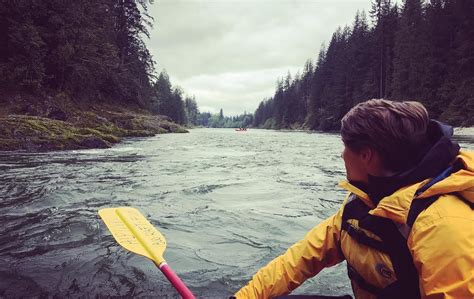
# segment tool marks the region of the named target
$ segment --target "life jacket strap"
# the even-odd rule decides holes
[[[407,218],[407,222],[406,220],[407,225],[411,228],[419,215],[438,199],[441,195],[436,195],[428,198],[418,199],[414,199],[411,204]]]
[[[474,203],[461,196],[461,195],[457,193],[456,195],[462,200],[472,209],[474,209]]]
[[[427,190],[435,184],[443,180],[448,177],[453,173],[461,169],[463,166],[458,163],[453,164],[455,165],[451,165],[447,168],[441,173],[437,176],[433,178],[427,183],[415,192],[415,197],[412,201],[408,214],[407,219],[407,225],[411,228],[419,215],[436,201],[440,196],[439,194],[426,198],[417,198],[417,196],[421,194]],[[459,197],[462,199],[462,197],[458,196]]]
[[[405,294],[399,298],[420,298],[418,283],[418,274],[413,262],[412,257],[407,245],[406,240],[399,230],[396,224],[390,219],[371,215],[369,214],[370,208],[366,206],[358,197],[345,205],[342,220],[342,229],[347,232],[349,236],[357,242],[389,255],[397,280],[393,283],[383,288],[376,288],[370,283],[364,280],[362,276],[358,274],[353,267],[348,267],[348,273],[350,278],[360,287],[365,290],[374,294],[378,298],[398,298],[392,296],[392,294]],[[365,240],[371,238],[362,230],[367,230],[380,238],[381,241],[374,239],[370,241]],[[359,229],[356,227],[351,228],[350,219],[357,220]]]
[[[345,221],[343,222],[342,223],[342,229],[346,231],[349,235],[352,238],[358,242],[358,243],[363,244],[370,247],[382,252],[387,253],[388,253],[388,250],[386,246],[383,242],[377,240],[370,237],[360,229],[352,225],[349,222]]]
[[[366,291],[376,295],[380,293],[382,289],[375,286],[366,281],[356,270],[354,267],[352,267],[348,262],[347,265],[348,277],[353,281],[361,288]]]

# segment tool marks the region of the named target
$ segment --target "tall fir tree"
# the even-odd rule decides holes
[[[404,99],[418,100],[423,102],[427,102],[422,97],[422,86],[423,78],[426,73],[426,63],[427,51],[426,36],[423,29],[423,23],[424,18],[422,0],[405,0],[402,10],[400,20],[399,27],[396,33],[395,39],[394,62],[394,69],[392,87],[392,97],[399,100]]]

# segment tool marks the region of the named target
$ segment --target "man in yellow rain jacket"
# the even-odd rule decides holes
[[[345,164],[348,181],[339,185],[349,191],[340,211],[315,227],[300,241],[255,274],[250,282],[234,295],[238,298],[270,298],[287,294],[323,269],[346,260],[354,294],[358,298],[474,298],[474,153],[462,150],[451,140],[452,128],[430,119],[426,110],[419,102],[395,102],[383,100],[371,100],[354,106],[342,120],[341,135],[345,148],[342,154]]]

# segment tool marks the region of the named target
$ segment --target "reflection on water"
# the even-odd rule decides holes
[[[165,256],[172,267],[199,297],[224,298],[242,286],[254,272],[303,236],[313,226],[336,211],[345,192],[335,187],[345,174],[340,155],[342,146],[337,135],[251,130],[243,133],[228,129],[196,129],[187,134],[174,134],[130,140],[109,149],[30,154],[24,153],[0,153],[0,206],[2,214],[0,225],[0,297],[56,295],[60,297],[95,296],[155,296],[163,298],[178,298],[177,294],[150,260],[125,251],[117,244],[97,215],[97,209],[115,206],[133,206],[141,210],[169,241]],[[350,293],[344,265],[327,270],[298,289],[297,293],[339,294]],[[472,140],[460,139],[462,145],[473,148]]]

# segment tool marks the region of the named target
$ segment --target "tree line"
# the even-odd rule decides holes
[[[2,0],[0,6],[0,87],[7,89],[20,89],[32,92],[55,91],[67,92],[79,99],[93,99],[98,102],[113,99],[148,106],[151,96],[151,81],[154,69],[154,63],[150,54],[143,41],[143,36],[149,36],[148,28],[153,20],[147,13],[147,1],[119,0],[64,1],[58,0],[20,0],[14,1]]]
[[[389,0],[372,1],[372,8],[370,12],[371,24],[367,21],[366,12],[357,12],[352,26],[346,26],[335,31],[327,48],[323,45],[315,61],[308,60],[302,72],[293,77],[288,73],[285,78],[278,80],[274,95],[260,103],[254,114],[254,126],[274,129],[303,127],[318,130],[339,130],[340,120],[351,107],[360,102],[373,98],[383,98],[395,100],[416,100],[422,102],[428,109],[431,117],[445,121],[457,126],[474,126],[474,0],[432,0],[426,3],[421,0],[404,0],[401,7]]]
[[[235,116],[225,116],[222,109],[220,109],[220,113],[212,114],[209,112],[199,113],[197,125],[205,127],[216,128],[246,128],[251,127],[254,121],[253,114],[245,112],[243,114]]]
[[[184,96],[181,89],[172,87],[166,72],[156,74],[154,61],[143,39],[149,37],[149,32],[154,20],[148,13],[148,7],[153,1],[141,0],[84,0],[74,1],[52,0],[0,0],[0,90],[15,94],[27,92],[36,95],[54,95],[60,93],[68,94],[77,102],[108,103],[141,107],[156,113],[166,115],[179,124],[197,123],[197,105],[194,97]]]

